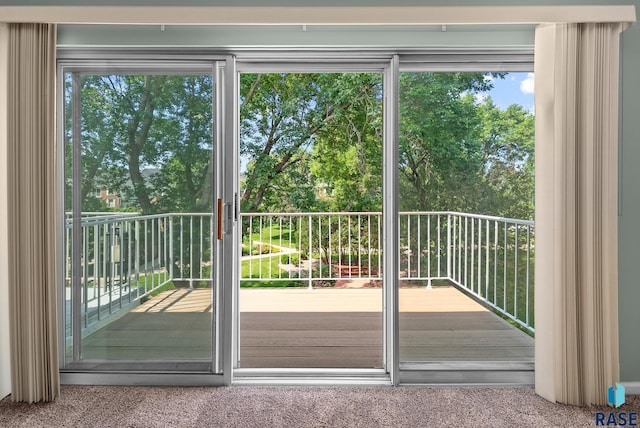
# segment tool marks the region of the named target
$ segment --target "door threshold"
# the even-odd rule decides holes
[[[267,368],[260,369],[247,368],[233,370],[232,385],[237,386],[392,386],[390,374],[381,369],[318,369],[312,368],[304,369]]]
[[[503,386],[533,386],[535,381],[535,367],[533,362],[523,361],[445,361],[441,362],[417,362],[400,364],[399,379],[399,384],[405,386],[411,385],[416,386],[484,386],[488,387]]]

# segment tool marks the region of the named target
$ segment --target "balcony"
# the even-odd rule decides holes
[[[242,254],[240,258],[240,354],[242,367],[382,367],[382,216],[380,212],[342,213],[292,213],[242,214],[240,223]],[[399,256],[400,358],[405,364],[442,361],[533,361],[533,301],[534,223],[529,221],[451,212],[401,212],[399,220]],[[206,359],[211,348],[211,330],[193,328],[212,316],[212,215],[203,213],[165,214],[148,216],[99,213],[85,216],[75,224],[81,237],[81,266],[71,266],[72,247],[67,244],[66,285],[67,309],[71,299],[70,282],[74,267],[80,276],[81,319],[83,334],[83,358],[133,360],[151,355],[158,359]],[[74,232],[74,221],[67,219],[67,243]],[[67,338],[71,342],[71,321],[67,312]]]

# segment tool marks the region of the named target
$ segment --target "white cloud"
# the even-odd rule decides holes
[[[495,80],[495,79],[492,75],[488,74],[485,74],[484,77],[484,81],[487,82],[491,82]]]
[[[534,92],[534,73],[527,73],[527,78],[520,82],[520,89],[522,93],[527,94],[533,94]]]
[[[474,99],[477,105],[478,104],[483,104],[486,102],[486,98],[489,96],[486,94],[476,93],[478,94],[474,94]]]

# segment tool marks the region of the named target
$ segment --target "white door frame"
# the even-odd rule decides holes
[[[239,55],[236,66],[234,113],[236,122],[234,126],[236,157],[233,161],[236,172],[235,195],[239,190],[238,174],[239,170],[239,104],[239,83],[240,73],[273,73],[277,72],[300,73],[357,72],[379,72],[383,77],[383,123],[384,128],[383,147],[383,232],[384,236],[383,305],[383,369],[326,369],[322,368],[296,369],[243,369],[237,367],[239,352],[239,300],[240,280],[237,274],[234,282],[232,358],[233,363],[232,384],[280,384],[284,385],[349,384],[353,385],[362,384],[389,385],[398,383],[397,294],[397,237],[397,199],[395,190],[397,186],[397,91],[398,55],[354,52],[350,53],[302,53],[262,53]],[[235,240],[236,272],[239,272],[241,231],[236,227]]]

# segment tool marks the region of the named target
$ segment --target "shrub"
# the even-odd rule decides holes
[[[285,264],[289,264],[298,265],[300,261],[300,255],[297,253],[291,253],[287,254],[282,254],[280,257],[280,263]]]
[[[253,247],[255,248],[252,250],[252,254],[255,255],[264,254],[268,254],[273,252],[277,252],[276,249],[267,244],[259,244]]]

